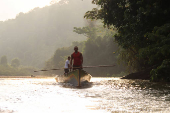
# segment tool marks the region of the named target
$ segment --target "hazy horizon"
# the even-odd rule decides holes
[[[47,60],[54,54],[55,50],[61,47],[67,47],[71,45],[73,41],[81,41],[86,39],[87,38],[82,35],[80,35],[74,32],[73,33],[73,28],[76,27],[81,27],[85,26],[86,21],[83,17],[86,11],[90,10],[95,6],[91,4],[91,0],[84,1],[78,0],[70,0],[69,3],[61,2],[53,4],[52,5],[41,8],[35,8],[26,13],[21,13],[17,14],[16,18],[5,21],[0,21],[0,43],[1,41],[0,48],[0,57],[6,55],[9,63],[13,58],[19,58],[21,62],[22,65],[26,65],[38,67],[42,67],[45,61]]]
[[[14,0],[16,1],[12,0],[1,0],[0,3],[0,21],[5,21],[9,19],[15,19],[18,14],[22,12],[25,13],[26,13],[33,9],[37,7],[42,8],[46,6],[52,5],[49,3],[53,0],[42,0],[44,1],[40,0]],[[61,0],[55,0],[56,2]]]

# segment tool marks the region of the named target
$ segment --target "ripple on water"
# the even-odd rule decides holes
[[[170,94],[170,90],[169,85],[166,84],[152,83],[147,80],[133,80],[117,79],[111,78],[113,79],[105,80],[107,79],[101,80],[103,79],[97,80],[93,80],[93,86],[91,89],[83,90],[81,93],[83,94],[80,96],[87,98],[95,98],[100,104],[98,107],[101,109],[106,109],[113,112],[121,111],[124,112],[158,112],[162,111],[166,112],[170,111],[170,100],[169,102]]]
[[[101,109],[103,113],[107,111],[110,113],[127,112],[170,112],[170,85],[161,83],[151,83],[146,80],[128,80],[116,78],[97,78],[93,77],[91,82],[86,82],[82,83],[82,87],[77,87],[70,84],[64,83],[58,83],[53,79],[0,79],[0,112],[5,113],[13,113],[18,112],[22,113],[24,111],[31,112],[35,111],[43,113],[48,112],[53,113],[56,109],[62,113],[67,112],[71,113],[80,112],[80,110],[75,110],[78,106],[82,111],[87,112],[99,112]]]

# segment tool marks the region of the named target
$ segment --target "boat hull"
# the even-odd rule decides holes
[[[57,75],[55,78],[57,82],[70,83],[73,85],[80,86],[81,83],[85,81],[90,82],[92,76],[85,71],[81,69],[80,70],[78,69],[70,72],[66,75]]]

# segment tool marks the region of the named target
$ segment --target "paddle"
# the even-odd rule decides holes
[[[60,70],[65,68],[60,68],[62,69],[53,69],[47,70],[43,69],[45,70],[34,71],[34,72],[45,71],[56,70]]]
[[[104,67],[113,67],[117,65],[99,65],[97,66],[83,66],[82,68],[91,68]],[[60,70],[65,69],[67,68],[58,68],[54,69],[45,70],[47,69],[45,69],[37,71],[33,71],[35,72],[44,71],[56,70]],[[82,67],[75,67],[77,68],[81,68]]]

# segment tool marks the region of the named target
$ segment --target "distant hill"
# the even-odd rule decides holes
[[[40,68],[44,66],[44,62],[50,58],[54,53],[57,48],[66,46],[70,46],[73,41],[81,41],[86,39],[86,38],[73,32],[73,27],[81,27],[85,25],[85,20],[83,17],[85,12],[91,9],[96,6],[91,4],[91,0],[69,0],[69,2],[67,3],[61,2],[47,6],[43,8],[35,8],[27,13],[22,13],[22,12],[17,15],[15,19],[11,19],[6,21],[0,21],[0,57],[4,55],[6,55],[8,59],[8,64],[14,58],[18,57],[20,60],[22,65],[40,67]]]

